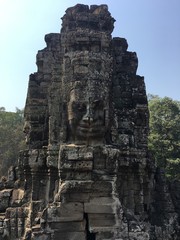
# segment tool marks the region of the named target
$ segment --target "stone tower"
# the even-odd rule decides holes
[[[163,229],[163,225],[155,227],[153,208],[155,192],[155,166],[149,159],[147,147],[148,125],[148,109],[144,78],[136,75],[138,63],[136,53],[127,51],[128,44],[124,38],[112,38],[111,34],[113,30],[115,21],[111,16],[106,5],[95,6],[79,5],[68,9],[62,19],[62,28],[60,34],[49,34],[45,36],[47,47],[37,53],[37,72],[30,75],[28,91],[25,109],[25,124],[24,128],[28,150],[21,152],[18,167],[9,182],[11,188],[5,187],[2,191],[9,195],[7,207],[3,209],[6,215],[2,215],[2,239],[67,240],[142,240],[178,239],[174,235],[177,214],[175,212],[169,192],[162,190],[166,186],[162,179],[162,176],[158,175],[163,182],[160,189],[167,199],[163,203],[170,206],[166,215],[171,216],[171,225],[166,221],[167,228]]]

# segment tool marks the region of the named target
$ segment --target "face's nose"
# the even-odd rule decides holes
[[[82,120],[87,124],[88,122],[89,126],[93,121],[93,113],[91,108],[89,104],[87,106],[85,115],[84,115]]]

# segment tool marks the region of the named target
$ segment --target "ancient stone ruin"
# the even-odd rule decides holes
[[[25,124],[24,129],[28,149],[20,153],[18,166],[9,170],[8,181],[0,182],[0,239],[53,240],[179,240],[179,230],[180,196],[177,192],[179,185],[173,185],[171,192],[161,171],[157,169],[148,153],[147,143],[149,115],[144,81],[143,77],[136,75],[138,60],[135,52],[127,51],[128,45],[126,40],[120,37],[112,38],[111,34],[113,30],[115,20],[111,16],[106,5],[95,6],[79,5],[68,9],[62,19],[62,32],[45,35],[47,47],[37,53],[37,72],[30,75],[25,112]]]

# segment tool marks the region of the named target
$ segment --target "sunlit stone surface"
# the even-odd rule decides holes
[[[136,53],[127,51],[128,46],[125,39],[111,36],[115,21],[111,16],[106,5],[90,6],[78,4],[74,7],[68,9],[62,19],[62,28],[60,33],[50,34],[45,36],[47,47],[38,52],[36,61],[38,69],[36,73],[30,75],[25,112],[25,122],[24,129],[28,149],[20,153],[18,167],[9,170],[9,180],[0,182],[0,239],[53,240],[173,240],[179,240],[178,218],[180,199],[179,186],[178,182],[171,186],[171,193],[162,172],[157,169],[149,156],[147,147],[148,125],[148,107],[144,81],[143,77],[136,75],[138,63]]]

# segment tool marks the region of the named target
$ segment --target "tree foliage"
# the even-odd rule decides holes
[[[17,163],[18,155],[20,150],[25,148],[24,137],[23,130],[22,132],[23,126],[23,110],[21,110],[17,108],[15,112],[6,112],[4,107],[0,107],[0,176],[5,175],[7,175],[8,170],[11,165],[16,165]]]
[[[149,148],[152,152],[158,166],[164,169],[166,174],[169,178],[173,178],[180,179],[180,102],[167,97],[161,98],[160,97],[151,95],[149,99],[150,123],[149,146]]]

